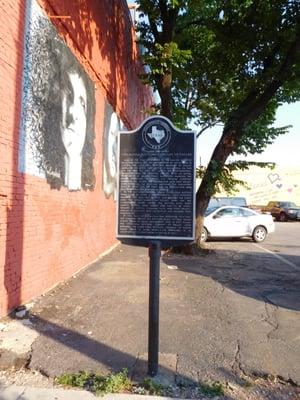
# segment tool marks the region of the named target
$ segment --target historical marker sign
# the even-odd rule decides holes
[[[177,130],[167,118],[160,116],[147,118],[137,130],[129,132],[119,132],[119,163],[118,168],[119,172],[118,191],[118,219],[117,236],[120,240],[125,239],[136,239],[168,241],[194,241],[195,201],[195,132]]]
[[[159,275],[161,247],[165,244],[175,244],[194,240],[195,202],[195,133],[176,130],[168,119],[156,115],[145,120],[136,131],[119,133],[118,191],[118,202],[117,237],[122,241],[133,244],[149,245],[150,270],[149,283],[149,314],[148,337],[148,372],[149,376],[156,376],[158,369],[159,327]]]

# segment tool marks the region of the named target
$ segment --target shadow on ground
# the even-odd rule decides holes
[[[254,251],[243,251],[237,252],[229,251],[213,250],[215,256],[212,258],[210,254],[194,257],[182,256],[169,253],[163,257],[163,262],[168,265],[174,265],[184,272],[209,277],[218,282],[223,286],[242,295],[266,302],[272,305],[296,311],[300,311],[300,298],[299,294],[300,284],[300,274],[298,270],[283,264],[272,256]],[[299,263],[300,256],[286,255],[281,253],[281,257],[286,257],[295,264]]]

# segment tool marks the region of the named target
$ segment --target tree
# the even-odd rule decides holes
[[[219,123],[223,124],[223,133],[215,148],[196,195],[196,238],[200,239],[204,214],[210,198],[215,192],[217,185],[222,183],[225,175],[230,176],[230,171],[226,166],[226,161],[229,155],[262,152],[278,135],[286,132],[287,127],[276,129],[271,126],[275,119],[276,110],[281,103],[295,101],[300,98],[300,2],[296,0],[205,0],[146,0],[137,2],[145,18],[137,25],[141,43],[145,49],[144,61],[151,67],[147,77],[161,97],[161,113],[182,125],[195,118],[199,126],[199,134],[207,128]]]
[[[146,51],[144,56],[144,60],[151,68],[150,73],[145,75],[146,81],[151,83],[158,92],[161,99],[161,114],[172,120],[173,116],[172,85],[174,68],[190,56],[189,50],[180,50],[175,40],[175,30],[180,10],[187,5],[185,1],[181,0],[150,0],[138,0],[141,20],[137,26],[141,44]]]

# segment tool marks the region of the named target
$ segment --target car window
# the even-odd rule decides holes
[[[209,201],[208,209],[210,209],[215,208],[215,209],[224,205],[226,205],[223,201],[222,202],[220,198],[211,198],[210,203]]]
[[[219,208],[217,207],[209,207],[211,208],[207,208],[207,210],[205,212],[205,216],[208,216],[209,215],[217,209]]]
[[[290,202],[281,202],[280,205],[282,207],[289,208],[293,208],[297,206],[293,203],[291,202]]]
[[[247,217],[258,215],[256,213],[248,209],[243,209],[241,210],[242,216]]]
[[[237,217],[241,216],[240,209],[236,208],[224,208],[216,213],[216,216],[219,217],[226,217],[224,218],[231,217]]]

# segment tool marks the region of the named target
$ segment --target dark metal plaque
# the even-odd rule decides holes
[[[194,241],[195,203],[195,132],[177,130],[167,118],[160,116],[147,118],[140,127],[135,131],[119,133],[118,191],[118,206],[117,235],[118,239],[135,239],[181,241]]]

